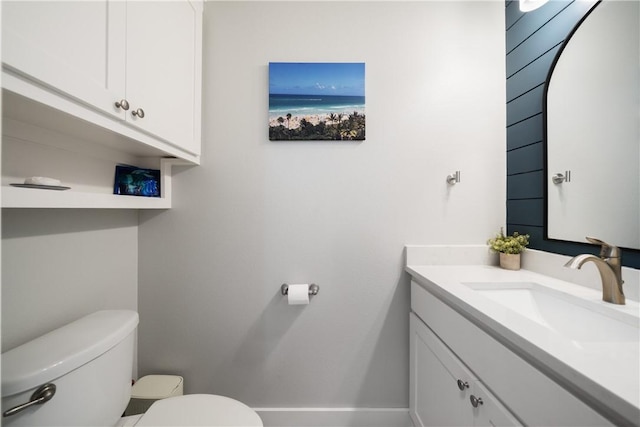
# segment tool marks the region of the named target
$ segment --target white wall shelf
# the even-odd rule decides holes
[[[70,208],[101,209],[170,209],[172,205],[171,194],[171,181],[172,165],[191,164],[182,160],[176,159],[161,159],[161,197],[145,197],[81,191],[67,190],[63,191],[15,187],[7,185],[2,185],[2,208]]]
[[[81,192],[71,190],[65,191],[57,191],[20,188],[14,187],[2,187],[2,208],[103,208],[126,209],[167,209],[171,207],[171,202],[165,198],[143,197]]]

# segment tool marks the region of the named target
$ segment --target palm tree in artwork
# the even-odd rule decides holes
[[[279,118],[278,116],[277,122],[280,124],[278,125],[283,125],[284,121],[284,118],[280,116]]]
[[[330,113],[328,117],[329,121],[334,122],[336,122],[337,118],[336,114],[332,113]]]
[[[289,125],[291,117],[292,117],[291,113],[287,113],[286,117],[287,119],[287,127],[289,130]]]

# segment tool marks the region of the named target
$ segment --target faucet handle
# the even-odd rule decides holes
[[[591,243],[601,245],[600,254],[599,256],[602,258],[619,258],[621,255],[620,250],[617,246],[611,245],[601,240],[594,238],[590,237],[586,237],[586,240]]]

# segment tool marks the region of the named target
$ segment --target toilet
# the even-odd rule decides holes
[[[133,363],[135,331],[138,324],[138,313],[128,310],[106,310],[91,314],[2,354],[2,426],[81,426],[155,427],[166,426],[229,426],[262,427],[263,423],[257,413],[243,403],[227,397],[207,394],[196,394],[171,397],[154,402],[145,414],[122,417],[131,395],[131,375]],[[30,401],[37,390],[48,384],[54,384],[47,387],[50,398],[42,403],[31,405],[19,411],[9,411]]]

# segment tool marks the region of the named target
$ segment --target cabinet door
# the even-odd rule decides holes
[[[193,153],[199,153],[199,112],[200,94],[199,80],[200,36],[202,15],[198,5],[184,0],[178,1],[134,1],[127,1],[127,71],[126,76],[127,98],[132,106],[127,115],[127,121],[152,134]],[[132,114],[142,108],[145,117]]]
[[[125,93],[125,56],[126,6],[122,1],[96,0],[88,1],[2,1],[2,59],[4,68],[55,91],[62,92],[78,101],[101,111],[121,118],[125,117],[124,111],[116,107],[115,102],[123,98]]]
[[[413,312],[410,317],[410,414],[415,425],[423,427],[430,426],[483,426],[521,426],[519,422],[458,358]]]
[[[469,401],[470,391],[469,387],[475,379],[423,322],[412,313],[410,319],[410,414],[415,425],[423,427],[428,426],[469,426],[472,421]],[[460,379],[460,387],[457,385]]]
[[[480,382],[475,382],[472,387],[471,395],[468,403],[473,413],[473,425],[485,427],[492,426],[520,426],[522,425]],[[475,398],[472,402],[472,397]]]

